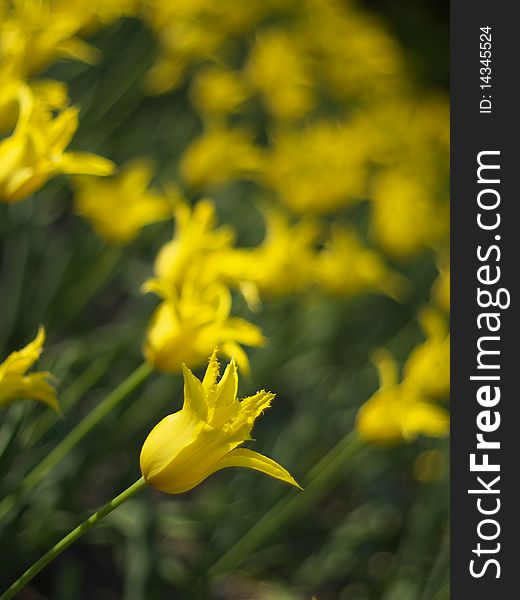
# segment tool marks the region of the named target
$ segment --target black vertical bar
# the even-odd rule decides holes
[[[451,488],[452,508],[452,547],[451,598],[455,600],[505,599],[520,598],[517,580],[520,576],[520,392],[520,372],[519,319],[516,310],[520,272],[520,194],[520,129],[517,114],[520,109],[517,42],[520,37],[517,2],[475,0],[451,0],[451,213],[452,339],[451,369],[452,377]],[[470,462],[473,453],[477,464],[483,464],[487,453],[489,463],[500,467],[499,471],[471,471]],[[479,306],[478,288],[488,291],[499,306]],[[495,152],[480,155],[481,162],[498,165],[500,169],[483,169],[478,181],[478,157],[480,152]],[[486,442],[500,442],[500,449],[477,448],[479,432]],[[481,369],[478,362],[478,340],[486,350],[499,350],[501,354],[481,354]],[[487,267],[480,272],[481,279],[494,280],[500,268],[500,280],[492,284],[478,281],[479,268]],[[489,227],[500,217],[500,225],[486,230],[478,225],[479,212],[481,223]],[[496,209],[480,208],[478,202],[479,192],[482,204],[489,206],[500,200]],[[490,34],[490,63],[487,62],[487,26]],[[496,399],[495,387],[500,388],[500,401],[491,406]],[[484,313],[499,315],[492,318],[478,317]],[[488,296],[483,293],[480,304],[486,304]],[[500,339],[482,340],[482,336],[494,336]],[[487,384],[493,396],[484,396]],[[490,333],[490,323],[499,330]],[[512,303],[506,308],[508,293]],[[471,379],[472,375],[489,379]]]

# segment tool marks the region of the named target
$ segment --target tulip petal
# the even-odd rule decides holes
[[[113,162],[106,158],[85,152],[67,152],[61,156],[60,165],[61,171],[66,174],[86,175],[107,176],[112,174],[115,170],[115,166]]]
[[[141,470],[146,480],[157,488],[170,493],[178,493],[174,491],[169,491],[167,486],[172,478],[169,467],[172,463],[174,473],[176,462],[181,454],[195,442],[206,425],[194,412],[182,410],[167,416],[155,426],[147,437],[141,450],[140,461]]]
[[[217,354],[218,350],[219,349],[215,348],[210,358],[207,369],[202,382],[203,388],[207,395],[211,389],[216,386],[216,382],[219,375],[220,367],[217,358]]]
[[[78,38],[69,38],[69,39],[61,41],[55,45],[55,50],[59,55],[73,59],[79,60],[91,64],[97,62],[101,56],[101,52],[89,44]]]
[[[238,376],[235,362],[233,358],[226,368],[223,375],[218,384],[215,400],[216,406],[226,406],[233,403],[237,396],[238,388]]]
[[[49,144],[55,153],[61,155],[69,144],[77,129],[78,125],[78,115],[79,111],[77,107],[72,106],[64,110],[55,118],[49,122],[46,134],[45,144]]]
[[[235,360],[237,364],[240,368],[242,373],[248,375],[250,374],[250,370],[249,359],[246,353],[240,345],[235,342],[231,341],[222,344],[222,352],[231,358]]]
[[[37,400],[53,408],[57,413],[61,413],[55,390],[47,381],[51,376],[48,372],[39,372],[21,376],[11,375],[2,379],[0,389],[0,405],[4,405],[16,400],[25,399],[30,399]]]
[[[389,388],[395,386],[398,382],[398,371],[396,362],[390,353],[383,349],[378,349],[372,356],[372,361],[378,371],[380,385],[380,389]]]
[[[42,351],[42,347],[45,340],[45,331],[43,327],[40,327],[34,340],[29,343],[22,349],[11,353],[0,366],[0,375],[14,374],[19,375],[23,375],[36,361],[39,357]]]
[[[424,332],[428,339],[440,341],[443,341],[449,333],[447,323],[445,317],[438,311],[434,309],[427,309],[422,310],[419,316],[419,321]]]
[[[230,452],[216,464],[215,471],[229,467],[244,467],[256,470],[266,474],[272,477],[283,481],[300,489],[303,489],[295,480],[286,469],[273,460],[261,454],[251,450],[243,448],[238,448]]]
[[[222,427],[224,423],[231,421],[241,409],[240,403],[237,399],[238,385],[238,379],[237,368],[233,359],[227,367],[217,387],[213,402],[213,412],[211,413],[209,422],[212,427],[218,428]]]
[[[184,380],[184,401],[183,410],[191,410],[203,421],[207,420],[208,407],[206,402],[204,389],[202,384],[183,363],[182,368]]]
[[[409,409],[403,417],[402,430],[403,428],[403,435],[405,439],[413,439],[419,434],[426,435],[432,437],[446,437],[449,433],[449,416],[446,410],[430,402],[424,401],[416,401]]]

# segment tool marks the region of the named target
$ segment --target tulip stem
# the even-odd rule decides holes
[[[82,420],[64,437],[61,441],[23,480],[20,491],[4,498],[0,504],[0,520],[14,505],[19,495],[33,488],[52,469],[108,414],[145,380],[152,372],[152,368],[148,363],[144,362],[135,370],[115,389],[109,394]]]
[[[60,394],[60,406],[63,412],[68,412],[101,378],[106,373],[108,364],[114,353],[110,352],[108,358],[104,355],[91,362],[89,366]],[[47,433],[63,416],[53,411],[46,411],[32,425],[30,431],[24,431],[22,439],[25,448],[29,446],[33,446],[41,440]]]
[[[146,481],[142,477],[116,497],[106,504],[98,511],[64,537],[45,554],[25,571],[21,577],[17,580],[0,596],[0,600],[8,600],[12,598],[43,569],[75,541],[111,512],[146,486]]]
[[[326,495],[333,488],[351,460],[363,447],[363,442],[356,432],[352,432],[331,449],[309,474],[309,481],[302,491],[287,494],[261,518],[215,562],[209,570],[210,575],[220,575],[239,565],[264,542],[291,520],[302,516]]]
[[[151,374],[152,368],[148,363],[144,362],[135,370],[114,390],[103,399],[84,419],[80,421],[44,459],[24,478],[23,489],[30,489],[36,484],[75,446],[107,415]]]

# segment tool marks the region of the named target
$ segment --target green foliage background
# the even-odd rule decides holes
[[[448,481],[447,442],[422,439],[413,444],[388,449],[366,448],[351,461],[339,461],[331,478],[306,510],[295,511],[257,548],[227,562],[226,554],[275,503],[298,493],[249,471],[229,470],[218,473],[188,495],[170,497],[149,490],[127,503],[45,570],[19,598],[151,600],[205,598],[219,600],[439,600],[448,599]],[[106,246],[73,211],[68,183],[56,178],[33,198],[0,209],[1,268],[0,273],[0,345],[2,356],[30,340],[41,322],[45,324],[49,337],[40,366],[55,374],[66,417],[57,419],[42,407],[20,402],[3,412],[0,433],[0,498],[16,488],[20,480],[93,406],[140,364],[143,332],[157,300],[141,294],[139,287],[150,274],[156,250],[171,237],[171,223],[149,226],[132,246],[122,249]],[[385,345],[402,361],[423,336],[414,316],[427,299],[437,272],[431,255],[425,254],[400,269],[414,284],[404,304],[378,295],[342,300],[293,297],[270,302],[255,319],[264,330],[270,344],[252,352],[252,378],[242,380],[241,397],[263,386],[278,393],[273,407],[254,429],[264,451],[287,467],[304,486],[311,469],[351,431],[357,408],[378,388],[376,373],[368,358],[373,349]],[[149,430],[163,416],[181,407],[181,384],[179,376],[156,374],[88,436],[42,483],[30,491],[0,524],[0,583],[7,583],[85,516],[138,477],[138,451]],[[73,102],[81,106],[80,128],[73,145],[113,158],[118,164],[141,153],[156,159],[159,182],[175,179],[181,153],[202,126],[188,103],[186,87],[164,97],[146,97],[140,83],[155,54],[154,40],[139,21],[127,19],[95,35],[93,43],[103,51],[104,60],[95,66],[66,62],[52,68],[51,75],[69,82]],[[445,7],[371,1],[367,7],[382,14],[408,50],[418,80],[426,86],[447,86],[447,28]],[[261,239],[261,221],[251,183],[226,187],[215,196],[221,221],[233,224],[246,245]],[[421,483],[413,477],[414,460],[421,450],[439,448],[445,457],[442,477],[432,483]],[[352,216],[362,228],[367,216],[362,205]],[[222,574],[211,568],[221,558]]]

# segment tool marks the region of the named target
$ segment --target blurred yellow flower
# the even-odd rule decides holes
[[[175,210],[175,233],[173,239],[162,247],[157,256],[154,267],[155,278],[146,282],[144,287],[145,291],[154,291],[164,298],[168,298],[172,291],[180,290],[185,279],[187,272],[196,264],[199,276],[207,283],[219,278],[220,271],[217,272],[219,260],[218,256],[221,251],[229,248],[234,241],[235,231],[229,226],[216,227],[217,218],[214,203],[210,200],[205,199],[198,202],[192,207],[187,202],[180,202]],[[207,264],[209,259],[216,259],[211,261],[211,266]]]
[[[148,188],[153,175],[152,163],[144,159],[137,159],[126,164],[114,178],[80,177],[75,178],[75,202],[78,213],[91,222],[98,235],[110,242],[123,243],[128,242],[135,238],[143,226],[166,219],[172,215],[172,206],[166,196]]]
[[[35,399],[48,405],[59,413],[60,409],[54,388],[47,382],[51,376],[49,372],[38,372],[27,374],[27,372],[39,358],[45,339],[45,331],[41,326],[35,339],[20,350],[12,353],[0,364],[0,405],[4,405],[16,399]]]
[[[449,163],[449,99],[442,94],[429,93],[417,96],[410,94],[403,97],[382,98],[376,101],[363,104],[356,113],[355,118],[356,124],[370,141],[372,158],[377,164],[409,174],[413,174],[418,181],[422,181],[424,189],[438,191],[439,183],[447,178]]]
[[[145,19],[157,37],[159,49],[158,58],[147,74],[147,85],[151,93],[162,93],[175,88],[183,81],[187,70],[193,65],[200,63],[207,59],[212,60],[232,42],[237,34],[243,34],[256,23],[265,10],[264,1],[256,0],[241,3],[234,0],[177,0],[173,3],[162,0],[143,0]]]
[[[361,11],[355,7],[355,3],[338,0],[305,0],[307,18],[302,20],[299,30],[299,34],[319,68],[320,78],[335,97],[342,101],[352,99],[365,101],[392,95],[402,98],[406,85],[404,63],[401,49],[395,39],[375,16]]]
[[[49,178],[60,173],[75,174],[109,175],[115,167],[111,161],[93,154],[80,152],[66,152],[65,150],[78,126],[78,110],[73,107],[67,108],[59,113],[56,117],[34,97],[29,88],[23,86],[19,92],[20,109],[16,127],[11,136],[0,141],[0,202],[16,202],[35,192],[46,183]]]
[[[142,0],[54,0],[54,5],[60,10],[68,10],[78,15],[81,19],[80,33],[84,35],[92,33],[101,27],[104,27],[116,21],[123,16],[128,17],[138,15]]]
[[[404,258],[411,256],[428,247],[434,247],[447,232],[449,224],[447,204],[436,201],[431,195],[431,190],[427,181],[420,179],[409,171],[401,169],[388,169],[378,175],[373,186],[371,227],[373,239],[388,253],[398,258]]]
[[[439,266],[439,275],[434,283],[432,291],[432,300],[442,309],[449,314],[450,310],[450,266],[448,261],[447,267]]]
[[[403,372],[403,379],[406,384],[416,389],[419,394],[438,399],[445,399],[449,396],[450,384],[450,337],[446,320],[444,316],[436,310],[428,308],[423,310],[419,317],[420,322],[427,338],[425,342],[416,347],[407,359]]]
[[[178,86],[183,80],[185,70],[191,63],[210,56],[223,41],[223,34],[214,27],[209,27],[204,18],[205,0],[179,0],[175,2],[165,2],[161,0],[145,0],[144,5],[145,9],[144,18],[155,33],[158,40],[159,52],[158,58],[147,74],[147,87],[150,92],[156,94],[163,93]]]
[[[320,232],[318,223],[310,219],[301,219],[292,224],[282,210],[267,208],[263,211],[266,224],[266,231],[264,239],[258,246],[251,248],[233,248],[215,257],[216,268],[218,268],[232,280],[252,284],[263,294],[273,296],[299,292],[310,286],[313,269],[313,263],[315,252],[314,246]]]
[[[15,71],[13,63],[3,60],[0,63],[0,133],[5,133],[10,131],[16,122],[18,114],[19,94],[21,89],[25,84],[19,75]],[[27,83],[35,97],[46,107],[52,110],[60,110],[66,107],[69,102],[67,86],[62,82],[49,79],[37,79]]]
[[[183,364],[184,388],[184,403],[181,410],[166,417],[155,426],[143,444],[140,459],[141,471],[146,481],[159,490],[171,494],[179,494],[192,489],[216,471],[228,467],[246,467],[259,471],[296,487],[300,487],[291,475],[280,465],[271,459],[251,450],[238,447],[251,438],[251,432],[255,421],[260,414],[269,407],[274,395],[263,390],[242,400],[237,400],[238,376],[234,360],[227,367],[222,377],[218,382],[219,368],[214,351],[202,382]]]
[[[296,36],[290,37],[287,32],[280,29],[272,29],[260,34],[257,38],[250,54],[246,68],[246,73],[251,83],[262,95],[268,111],[275,119],[286,120],[295,120],[302,116],[312,108],[314,101],[314,88],[309,65],[304,53],[296,44]]]
[[[195,77],[191,92],[192,99],[194,104],[202,115],[210,119],[216,119],[236,111],[250,94],[249,87],[239,72],[212,66],[199,71]]]
[[[70,58],[89,62],[93,62],[99,53],[76,35],[85,23],[86,16],[82,10],[75,10],[74,4],[64,1],[40,0],[8,0],[0,4],[0,54],[3,60],[13,60],[16,66],[16,72],[23,80],[40,71],[59,58]]]
[[[414,386],[398,382],[397,367],[391,355],[384,351],[379,351],[374,357],[374,361],[379,371],[380,381],[380,389],[368,400],[362,405],[357,414],[356,427],[359,434],[365,441],[389,444],[410,441],[420,435],[424,435],[432,437],[443,437],[448,435],[449,429],[449,417],[445,410],[424,398]]]
[[[353,228],[334,223],[332,227],[331,238],[329,242],[322,250],[318,252],[314,262],[314,271],[317,282],[328,292],[340,295],[351,295],[369,292],[382,292],[394,298],[400,298],[407,286],[407,282],[401,275],[389,269],[380,253],[363,245],[358,235]]]
[[[216,125],[204,131],[206,132],[191,144],[183,155],[180,167],[183,178],[190,185],[196,187],[203,187],[211,185],[219,185],[236,178],[247,179],[257,174],[263,164],[263,154],[261,149],[253,144],[252,137],[246,130],[238,128],[231,129]]]
[[[201,365],[216,345],[223,353],[234,358],[244,371],[248,371],[249,365],[247,355],[240,345],[261,346],[265,341],[259,328],[243,319],[230,316],[232,301],[231,294],[227,287],[216,282],[209,285],[201,285],[198,281],[197,272],[192,272],[178,293],[173,292],[168,300],[162,302],[154,314],[148,329],[144,349],[145,357],[156,369],[169,372],[179,372],[183,363],[191,367]]]
[[[272,148],[266,157],[264,183],[278,194],[280,200],[297,213],[327,214],[366,197],[369,153],[366,141],[361,132],[345,123],[318,121],[301,130],[289,131],[275,136]]]

